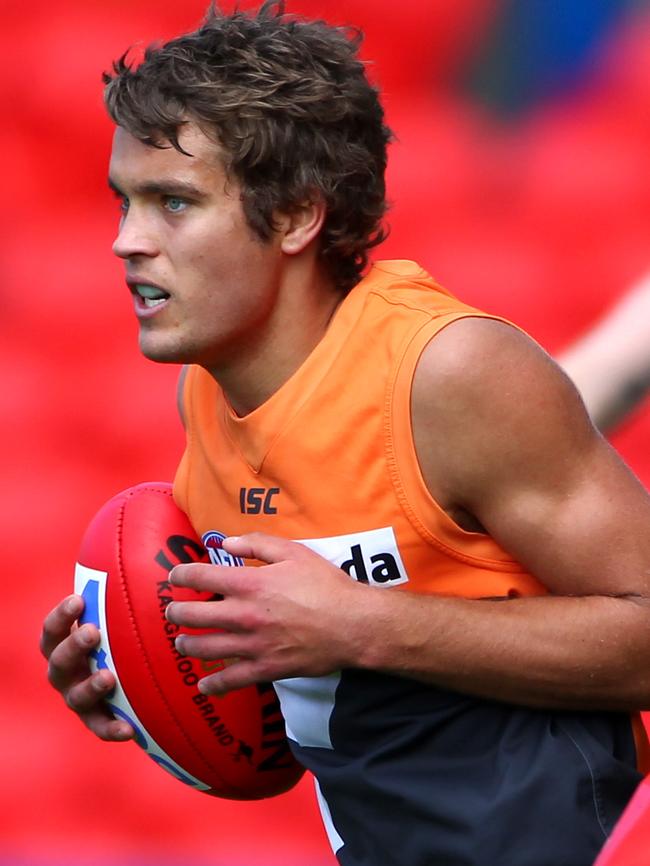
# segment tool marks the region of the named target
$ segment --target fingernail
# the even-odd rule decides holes
[[[175,640],[175,647],[178,653],[185,656],[185,652],[183,648],[184,639],[184,635],[178,635]]]
[[[65,602],[65,609],[66,613],[71,614],[75,614],[81,610],[81,606],[77,597],[72,596]]]
[[[108,685],[101,674],[99,674],[92,678],[91,684],[94,690],[99,693],[106,691],[108,687]]]
[[[164,615],[167,620],[167,621],[172,622],[172,620],[170,616],[170,610],[172,607],[174,603],[170,602],[165,609]]]
[[[87,646],[92,646],[95,642],[95,638],[91,632],[89,628],[84,627],[80,629],[80,638],[82,643]]]

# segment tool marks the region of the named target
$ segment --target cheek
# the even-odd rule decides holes
[[[244,310],[259,304],[267,308],[279,279],[282,254],[278,243],[264,242],[255,236],[251,228],[238,217],[227,216],[206,226],[204,221],[188,222],[181,236],[177,231],[170,240],[169,259],[185,301],[195,301],[223,311],[230,309]]]

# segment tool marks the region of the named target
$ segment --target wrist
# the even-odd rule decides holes
[[[391,657],[397,649],[395,630],[397,618],[396,609],[403,594],[396,591],[356,584],[354,593],[348,602],[345,631],[347,637],[345,650],[346,660],[345,667],[374,670],[389,670],[391,666]]]

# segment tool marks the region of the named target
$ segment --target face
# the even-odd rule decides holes
[[[228,180],[219,158],[219,149],[197,127],[187,123],[178,139],[188,156],[171,147],[161,149],[146,145],[119,127],[115,132],[108,180],[120,200],[121,214],[119,231],[113,250],[125,262],[126,276],[140,328],[139,341],[142,354],[155,361],[199,364],[209,369],[218,367],[265,331],[277,298],[282,258],[277,237],[266,241],[259,239],[245,221],[237,182]]]

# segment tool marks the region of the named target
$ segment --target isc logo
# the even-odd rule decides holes
[[[408,576],[402,560],[392,526],[345,535],[317,539],[301,540],[303,544],[336,565],[359,582],[377,586],[392,586],[408,582]]]
[[[277,514],[277,508],[273,503],[272,499],[280,493],[280,489],[276,487],[270,488],[248,488],[242,487],[240,490],[240,510],[242,514]]]

